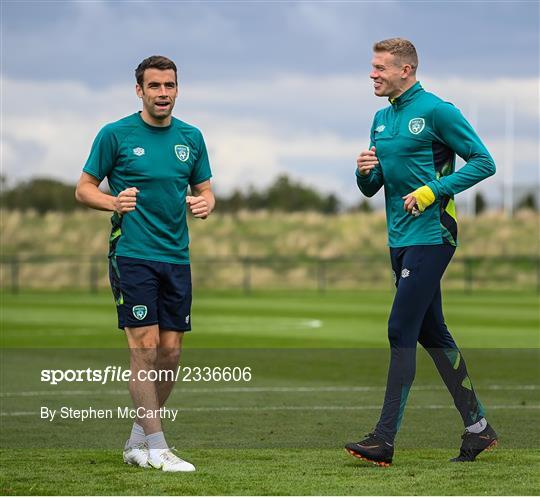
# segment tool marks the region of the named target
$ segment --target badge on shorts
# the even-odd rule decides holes
[[[174,149],[176,155],[180,161],[185,162],[188,160],[190,153],[189,147],[185,145],[175,145]]]
[[[415,135],[420,134],[418,133],[422,132],[425,127],[425,120],[422,118],[414,118],[409,121],[408,128],[411,133]]]
[[[136,305],[132,307],[132,312],[134,316],[137,320],[143,320],[147,315],[147,306],[143,305]]]

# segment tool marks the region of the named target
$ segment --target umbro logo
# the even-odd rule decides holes
[[[404,278],[406,278],[410,276],[410,270],[406,269],[407,268],[404,268],[401,273],[401,277]]]
[[[375,128],[375,132],[380,133],[384,131],[385,129],[385,125],[379,125],[379,126]]]
[[[133,149],[133,151],[134,155],[139,156],[139,157],[144,155],[145,153],[145,149],[141,147],[137,147]]]

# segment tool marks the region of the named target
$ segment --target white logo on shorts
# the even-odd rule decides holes
[[[145,152],[144,148],[140,147],[137,147],[133,149],[133,153],[137,156],[142,156],[146,153]]]
[[[134,316],[137,320],[143,320],[147,315],[147,307],[144,305],[136,305],[132,307],[132,312]]]
[[[403,278],[407,278],[410,274],[410,270],[409,270],[405,268],[404,268],[401,273],[401,277]]]
[[[385,125],[379,125],[379,126],[375,128],[375,132],[380,133],[384,131],[385,129]]]
[[[187,315],[185,318],[185,323],[188,324],[190,320],[190,315]]]

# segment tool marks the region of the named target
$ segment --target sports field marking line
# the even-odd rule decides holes
[[[211,388],[185,388],[177,387],[176,392],[185,393],[251,393],[274,392],[289,392],[293,393],[308,392],[376,392],[385,391],[386,386],[316,386],[280,387],[266,386],[264,387],[233,387]],[[26,397],[55,395],[62,396],[83,396],[95,394],[98,395],[122,395],[127,394],[127,390],[58,390],[52,389],[45,391],[32,391],[10,392],[0,393],[0,397]],[[504,390],[527,391],[540,390],[540,385],[493,385],[481,386],[475,385],[476,391],[488,390],[493,391]],[[423,385],[413,386],[410,391],[445,391],[447,387],[440,385]]]
[[[168,408],[178,410],[181,412],[222,412],[228,411],[233,412],[239,412],[246,411],[253,412],[276,411],[351,411],[374,410],[381,410],[381,405],[349,406],[337,406],[332,405],[328,406],[277,406],[255,407],[222,406],[214,407],[186,407]],[[540,405],[490,405],[488,410],[521,409],[527,409],[540,410]],[[423,405],[419,406],[409,406],[406,410],[436,410],[455,409],[454,405]],[[1,412],[0,417],[29,416],[36,416],[41,414],[38,412]]]

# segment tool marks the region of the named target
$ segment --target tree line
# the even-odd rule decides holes
[[[252,186],[245,191],[235,190],[229,195],[216,195],[220,212],[231,213],[244,209],[254,210],[297,211],[313,211],[328,214],[338,213],[343,207],[336,195],[322,193],[313,188],[292,180],[286,175],[280,175],[268,188],[258,189]],[[55,179],[47,178],[35,178],[21,182],[10,188],[6,187],[6,181],[5,176],[2,180],[2,187],[0,195],[0,207],[7,209],[28,210],[34,210],[41,214],[51,211],[69,212],[85,208],[76,201],[74,196],[75,186]],[[368,202],[364,198],[355,209],[364,210],[371,210]]]
[[[286,175],[280,175],[268,188],[258,189],[252,186],[243,191],[236,189],[229,195],[217,195],[216,199],[219,211],[223,213],[234,213],[243,209],[293,212],[298,211],[311,211],[327,214],[334,214],[344,211],[345,207],[335,194],[324,194],[313,188],[291,179]],[[50,211],[69,212],[85,208],[76,201],[74,196],[75,186],[61,181],[49,178],[35,178],[21,182],[7,189],[6,177],[0,177],[1,188],[0,195],[0,207],[7,209],[20,210],[34,210],[42,215]],[[538,211],[535,195],[529,192],[517,204],[516,209],[526,208]],[[355,205],[346,209],[348,212],[372,212],[372,207],[368,200],[362,197]],[[481,192],[476,192],[474,206],[476,215],[485,211],[487,207],[486,201]]]

